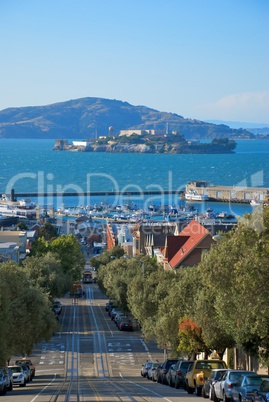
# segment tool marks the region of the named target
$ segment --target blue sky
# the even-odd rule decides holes
[[[125,101],[135,105],[144,105],[161,111],[172,112],[187,118],[205,120],[212,119],[258,123],[269,123],[269,0],[22,0],[0,0],[0,43],[1,49],[0,78],[0,110],[10,107],[45,105],[83,97],[98,97]]]

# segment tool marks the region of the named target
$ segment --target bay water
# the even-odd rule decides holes
[[[144,191],[184,190],[186,185],[189,181],[204,180],[213,185],[219,185],[253,187],[269,187],[269,140],[243,140],[237,141],[237,146],[234,154],[143,154],[90,153],[61,151],[53,151],[54,140],[10,139],[0,139],[0,192],[9,194],[12,188],[18,193],[67,192],[80,193],[94,191],[106,192],[113,191],[121,192],[126,191],[137,191],[142,194],[138,196],[97,197],[88,196],[66,197],[61,196],[54,198],[36,200],[41,204],[52,204],[58,209],[63,203],[67,206],[86,205],[103,202],[107,202],[111,204],[121,204],[125,202],[134,202],[142,204],[149,203],[177,205],[179,201],[178,194],[163,196],[151,196],[146,201],[142,193]],[[229,207],[237,216],[252,210],[251,206],[238,204]],[[223,210],[223,205],[218,204],[213,207]],[[209,206],[206,202],[205,209]]]

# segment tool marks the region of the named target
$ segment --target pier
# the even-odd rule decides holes
[[[269,193],[269,188],[234,186],[211,186],[207,181],[191,181],[186,186],[186,190],[161,190],[127,191],[96,191],[74,192],[46,192],[42,193],[34,192],[21,192],[15,193],[15,190],[12,190],[11,199],[20,198],[54,197],[76,197],[85,196],[83,197],[98,196],[104,197],[113,196],[124,196],[128,197],[133,196],[142,196],[149,197],[147,196],[177,195],[181,198],[184,198],[185,191],[187,192],[191,190],[200,195],[207,195],[209,200],[215,202],[244,203],[250,203],[251,200],[255,200],[262,203],[268,203]]]
[[[255,200],[262,203],[264,202],[268,203],[269,192],[269,188],[254,187],[234,186],[221,186],[217,185],[212,187],[208,182],[204,181],[194,181],[188,183],[186,187],[186,191],[194,191],[200,195],[207,195],[210,201],[216,201],[234,203],[250,203],[251,200]]]

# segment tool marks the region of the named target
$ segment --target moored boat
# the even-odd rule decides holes
[[[30,199],[14,200],[9,198],[6,194],[2,194],[2,196],[0,200],[0,213],[2,216],[9,217],[31,218],[35,218],[36,216],[36,204],[31,201]]]
[[[209,200],[209,198],[207,194],[199,194],[197,191],[193,190],[189,190],[189,191],[185,193],[185,200],[188,201],[205,201]]]

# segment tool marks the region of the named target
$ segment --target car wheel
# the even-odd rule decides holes
[[[232,400],[226,396],[225,392],[223,392],[223,402],[229,402]]]
[[[219,402],[219,399],[216,395],[214,391],[214,396],[213,401],[215,402]]]
[[[161,378],[162,377],[158,376],[157,382],[159,383],[163,382],[161,380]]]
[[[188,394],[193,394],[194,393],[194,389],[190,387],[189,386],[187,381],[186,385],[186,389]]]
[[[25,387],[26,385],[26,379],[23,384],[20,384],[20,387]]]
[[[175,388],[178,389],[179,389],[179,384],[177,380],[175,380]]]
[[[8,386],[8,391],[12,391],[13,389],[13,383],[10,383],[9,388]]]

